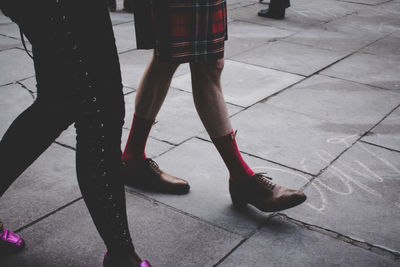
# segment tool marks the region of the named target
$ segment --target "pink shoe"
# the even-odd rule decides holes
[[[4,227],[0,227],[0,250],[3,251],[16,251],[21,250],[24,246],[25,243],[23,239],[17,234]]]
[[[111,259],[109,255],[108,256],[108,252],[106,252],[104,256],[103,265],[103,267],[116,267],[113,264]],[[140,267],[152,267],[150,263],[149,262],[145,260],[140,263]]]

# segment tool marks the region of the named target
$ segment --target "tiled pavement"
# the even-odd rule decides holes
[[[182,65],[177,72],[148,144],[148,153],[167,171],[187,179],[192,185],[191,193],[184,196],[171,196],[127,188],[127,204],[131,230],[139,254],[157,266],[400,266],[400,0],[294,0],[285,20],[278,21],[257,17],[256,12],[266,6],[254,0],[228,0],[229,14],[229,39],[227,43],[226,64],[222,82],[234,128],[239,129],[238,143],[247,160],[256,171],[266,171],[277,183],[296,188],[302,188],[308,196],[307,202],[299,207],[276,214],[262,213],[251,207],[239,211],[232,206],[227,188],[227,171],[198,119],[192,100],[188,65]],[[0,217],[9,227],[24,236],[28,245],[23,252],[0,259],[0,266],[100,266],[105,248],[95,230],[79,192],[74,169],[74,130],[71,126],[11,187],[0,201]],[[17,27],[0,14],[0,137],[16,116],[34,101],[36,88],[32,63],[22,49]],[[119,11],[111,14],[121,62],[127,113],[123,137],[125,143],[133,112],[135,92],[152,52],[136,50],[132,15]]]

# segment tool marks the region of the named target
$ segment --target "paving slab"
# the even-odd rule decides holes
[[[237,20],[259,24],[286,30],[295,31],[295,32],[304,30],[306,28],[324,23],[322,20],[314,19],[294,11],[290,8],[286,10],[286,15],[284,20],[278,20],[261,17],[257,16],[258,11],[262,9],[268,8],[268,6],[264,4],[255,3],[255,4],[240,8],[228,11],[228,18],[233,20]]]
[[[151,59],[153,54],[153,50],[133,50],[119,55],[121,67],[122,77],[123,82],[124,86],[126,86],[134,89],[138,89],[140,82],[145,71]],[[183,64],[178,67],[177,71],[175,72],[175,76],[179,76],[190,72],[188,64]]]
[[[25,51],[18,49],[8,49],[0,52],[0,62],[7,62],[7,64],[0,64],[0,71],[1,74],[0,79],[0,86],[6,84],[26,78],[34,75],[34,70],[32,61],[26,53]]]
[[[132,22],[133,22],[134,19],[133,14],[125,12],[122,10],[122,6],[123,6],[122,2],[118,1],[117,4],[117,11],[115,12],[110,12],[110,14],[111,20],[113,25],[118,25],[123,23]]]
[[[21,41],[16,39],[0,35],[0,51],[6,50],[11,48],[20,47],[21,45]]]
[[[283,38],[291,35],[295,32],[282,29],[275,28],[257,24],[240,21],[234,21],[228,24],[228,40],[226,43],[225,58],[228,58],[254,48],[268,42]]]
[[[398,18],[398,11],[393,12],[392,10],[381,8],[371,7],[373,8],[365,8],[360,11],[337,20],[335,20],[323,25],[323,27],[345,33],[368,36],[374,36],[378,38],[383,37],[398,30],[400,22]]]
[[[8,227],[14,230],[18,229],[32,222],[74,200],[80,197],[80,193],[77,182],[75,168],[75,153],[67,148],[54,144],[35,161],[11,186],[1,198],[0,205],[2,220]]]
[[[290,43],[282,41],[277,41],[275,42],[269,43],[252,50],[231,58],[233,60],[283,71],[306,76],[310,75],[318,71],[343,58],[348,53],[340,51],[334,51],[317,48],[299,44]]]
[[[356,3],[352,3],[352,1],[348,1],[344,2],[333,0],[314,0],[310,1],[292,2],[291,6],[288,10],[287,17],[291,16],[293,12],[298,16],[302,16],[309,19],[320,20],[326,22],[339,19],[345,16],[356,12],[364,8],[364,6]]]
[[[318,119],[295,112],[283,109],[267,104],[257,104],[244,111],[232,117],[232,124],[234,129],[238,129],[237,141],[239,145],[240,150],[265,159],[293,168],[313,174],[316,174],[325,167],[359,137],[359,133],[355,129],[324,120]],[[325,153],[329,153],[329,159],[321,158]],[[347,143],[340,142],[345,139]]]
[[[0,11],[0,25],[7,24],[9,24],[13,22],[6,16],[1,12],[3,11]]]
[[[225,99],[226,102],[244,107],[247,107],[254,104],[271,95],[276,93],[285,88],[303,79],[304,77],[270,69],[265,68],[243,63],[230,60],[226,60],[224,69],[221,81]],[[174,79],[171,86],[180,89],[190,92],[192,91],[191,80],[191,76],[190,73],[181,76]]]
[[[400,34],[396,33],[397,34],[392,34],[379,40],[380,41],[375,42],[361,50],[362,51],[360,52],[373,54],[379,56],[400,56]]]
[[[0,34],[5,36],[20,40],[20,33],[18,25],[14,23],[3,23],[5,24],[0,24]]]
[[[2,137],[15,118],[33,103],[33,99],[29,92],[18,84],[10,84],[12,85],[0,86],[0,105],[1,109],[0,116],[0,137]]]
[[[146,154],[148,157],[155,158],[161,154],[173,148],[173,146],[167,143],[156,140],[153,138],[149,138],[146,147]],[[72,124],[68,129],[64,131],[56,141],[61,144],[76,149],[76,132],[75,128]],[[129,129],[123,129],[122,133],[121,150],[123,151],[125,147],[129,134]]]
[[[136,49],[136,42],[135,27],[133,21],[131,22],[125,23],[117,25],[113,27],[116,41],[117,49],[119,53],[124,52],[131,50]]]
[[[202,222],[135,196],[127,194],[127,203],[130,228],[134,241],[136,250],[143,258],[148,260],[155,266],[211,266],[226,254],[242,240],[239,236]],[[22,253],[2,259],[2,266],[7,267],[36,266],[40,267],[53,266],[101,266],[105,248],[104,244],[97,233],[85,206],[82,200],[21,232],[27,243],[27,247]]]
[[[239,210],[233,207],[228,189],[228,179],[229,175],[223,161],[218,154],[212,143],[202,140],[196,139],[192,139],[159,157],[157,162],[162,170],[187,180],[191,186],[190,194],[178,196],[147,192],[136,189],[131,189],[143,194],[191,215],[202,219],[211,223],[242,235],[247,236],[255,230],[270,217],[271,213],[267,213],[261,212],[249,205],[245,210]],[[309,181],[310,177],[277,165],[271,164],[267,162],[253,157],[245,156],[244,158],[253,169],[257,172],[267,172],[274,182],[292,188],[300,188]]]
[[[285,41],[295,43],[312,46],[313,47],[331,50],[336,51],[341,51],[350,53],[357,51],[362,48],[372,43],[377,40],[380,36],[370,34],[360,34],[356,31],[350,33],[342,32],[337,29],[333,27],[323,25],[319,27],[314,27],[298,33],[287,38],[285,38]]]
[[[308,196],[308,202],[297,209],[289,210],[284,212],[289,216],[307,223],[320,226],[365,242],[394,251],[400,252],[400,229],[398,225],[400,218],[400,153],[362,143],[357,143],[346,152],[304,191]]]
[[[285,109],[315,117],[340,125],[356,129],[361,132],[366,132],[378,123],[384,117],[400,104],[400,95],[396,93],[356,83],[328,77],[320,75],[316,75],[301,82],[273,97],[267,100],[266,103]]]
[[[376,5],[381,4],[389,1],[387,0],[337,0],[340,1],[350,2],[357,3],[371,5]]]
[[[371,143],[391,149],[396,149],[394,150],[400,151],[400,109],[398,108],[392,113],[373,129],[366,136],[361,139],[370,143]]]
[[[168,142],[176,145],[181,143],[184,141],[197,135],[204,130],[204,128],[194,106],[192,94],[172,88],[169,91],[165,101],[156,119],[157,123],[153,127],[150,136],[160,140]],[[130,129],[132,122],[134,111],[134,105],[136,94],[133,93],[125,96],[125,102],[126,112],[124,129]],[[236,113],[242,110],[242,108],[228,104],[228,113],[231,115]]]
[[[274,266],[365,266],[398,266],[399,263],[390,258],[378,255],[374,253],[327,236],[317,232],[308,230],[300,226],[294,224],[286,220],[275,217],[268,222],[264,228],[248,240],[223,261],[220,266],[251,266],[255,267]]]
[[[361,53],[357,53],[322,71],[321,74],[370,85],[392,90],[400,90],[400,76],[398,75],[400,72],[400,56],[393,56],[387,57]]]

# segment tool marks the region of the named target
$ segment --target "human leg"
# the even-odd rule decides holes
[[[135,104],[135,111],[127,143],[123,154],[124,170],[127,184],[131,186],[137,186],[149,189],[163,192],[180,194],[188,192],[189,186],[187,182],[181,179],[163,172],[153,160],[146,157],[145,148],[150,131],[157,115],[165,99],[174,73],[179,65],[179,63],[173,63],[158,61],[153,57],[143,77],[136,95]]]
[[[254,173],[242,157],[235,140],[235,134],[232,129],[225,104],[221,87],[220,78],[223,67],[223,59],[218,59],[214,61],[199,62],[190,64],[191,69],[193,96],[196,108],[204,126],[206,129],[229,171],[230,175],[230,191],[233,202],[239,205],[251,204],[263,211],[276,211],[286,209],[297,205],[301,203],[305,200],[305,195],[297,190],[289,189],[270,182],[270,178],[263,175]]]

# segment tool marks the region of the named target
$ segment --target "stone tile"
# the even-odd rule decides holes
[[[384,120],[373,129],[369,134],[362,138],[363,141],[366,141],[371,143],[400,151],[400,109],[398,108],[392,113]]]
[[[1,34],[5,36],[17,39],[20,39],[20,33],[18,25],[14,23],[7,23],[3,24],[0,24],[0,34]]]
[[[189,194],[180,196],[169,195],[139,191],[148,196],[173,207],[234,232],[246,236],[257,229],[257,228],[268,219],[271,213],[264,213],[259,211],[250,205],[244,210],[238,210],[233,207],[228,190],[228,173],[223,161],[218,154],[212,143],[197,139],[193,139],[186,142],[158,158],[157,162],[164,171],[185,179],[191,184],[191,190]],[[277,165],[271,164],[265,161],[253,157],[245,156],[244,158],[253,169],[257,172],[267,172],[269,176],[273,177],[273,181],[282,185],[294,188],[300,188],[309,180],[308,176],[302,174]]]
[[[379,89],[356,83],[341,80],[320,75],[316,75],[294,86],[267,100],[267,103],[285,109],[304,114],[321,119],[343,126],[356,129],[361,132],[366,132],[400,104],[400,95],[386,90]]]
[[[400,218],[400,198],[400,153],[395,152],[362,143],[358,143],[346,152],[304,191],[308,196],[308,202],[297,209],[285,211],[289,216],[314,225],[319,225],[323,227],[371,244],[400,252],[400,244],[399,240],[400,232],[398,225]]]
[[[347,54],[344,52],[326,50],[298,44],[289,43],[281,41],[276,42],[270,43],[257,48],[251,51],[246,52],[231,58],[234,60],[246,63],[270,68],[302,75],[310,75],[343,58]]]
[[[161,154],[171,149],[173,146],[167,143],[156,140],[152,138],[149,138],[146,147],[146,154],[148,157],[155,158],[159,156]],[[66,145],[72,148],[76,148],[76,133],[75,128],[72,124],[66,131],[64,131],[56,141],[60,143],[61,144]],[[129,134],[129,130],[127,129],[123,129],[122,136],[121,147],[122,151],[124,150]]]
[[[225,43],[225,58],[229,58],[244,52],[255,48],[265,43],[286,37],[294,33],[294,32],[286,30],[280,29],[275,28],[262,25],[240,21],[234,21],[228,25],[228,39]]]
[[[244,111],[232,117],[232,124],[234,129],[239,129],[237,140],[240,150],[260,157],[275,162],[313,174],[317,174],[322,169],[329,165],[330,162],[358,138],[359,133],[355,130],[351,128],[283,109],[267,104],[257,104]],[[324,156],[329,153],[329,157]]]
[[[21,46],[21,42],[22,41],[11,38],[0,35],[0,51],[1,51],[12,48],[19,47]]]
[[[344,2],[333,0],[311,0],[313,1],[299,2],[295,2],[291,3],[291,7],[287,11],[287,17],[291,16],[293,12],[298,16],[300,16],[311,19],[324,21],[326,22],[339,19],[347,15],[351,14],[365,7],[362,5],[356,4],[349,1]]]
[[[2,137],[15,118],[33,103],[33,99],[29,92],[18,84],[13,84],[9,85],[0,87],[0,105],[1,109],[0,116],[0,137]]]
[[[2,220],[10,228],[15,230],[30,223],[68,203],[80,197],[75,171],[75,153],[71,150],[54,144],[35,161],[11,186],[2,197],[0,203],[0,210],[2,210]]]
[[[349,53],[357,51],[362,48],[378,39],[380,37],[376,35],[371,35],[357,34],[357,32],[350,33],[342,32],[337,29],[333,27],[325,26],[315,27],[298,33],[285,39],[285,41],[300,44],[307,45],[318,48],[331,50],[336,51],[341,51]]]
[[[361,83],[376,86],[382,88],[394,90],[400,90],[400,76],[398,75],[400,71],[400,56],[383,57],[367,54],[357,53],[341,61],[321,72],[321,74]]]
[[[294,224],[286,220],[275,217],[264,226],[264,228],[243,244],[228,257],[220,266],[251,266],[255,267],[274,266],[377,266],[399,266],[393,259],[384,257],[344,242],[307,229]]]
[[[125,23],[117,25],[113,27],[116,41],[117,49],[119,53],[124,52],[131,50],[136,49],[136,44],[135,27],[133,22],[128,22],[130,23]]]
[[[227,2],[227,6],[228,10],[236,9],[241,7],[249,5],[254,4],[254,1],[250,0],[229,0],[231,1]]]
[[[0,52],[0,62],[7,62],[7,64],[0,64],[0,73],[2,74],[0,77],[0,86],[6,84],[26,78],[30,76],[34,75],[34,70],[32,61],[28,56],[25,51],[17,49],[11,49]]]
[[[300,13],[296,12],[290,8],[286,10],[286,16],[284,20],[277,20],[265,18],[257,16],[259,10],[267,8],[267,5],[263,4],[256,4],[258,3],[244,7],[232,10],[228,13],[228,17],[233,20],[237,20],[254,23],[287,30],[294,31],[301,31],[312,26],[318,25],[323,23],[323,21],[311,18]]]
[[[400,34],[392,34],[370,45],[362,50],[360,52],[373,54],[379,56],[400,56]]]
[[[372,5],[376,5],[381,4],[387,2],[387,0],[351,0],[351,2],[363,4]],[[339,1],[349,1],[347,0],[336,0]]]
[[[240,242],[241,238],[237,235],[228,232],[182,214],[134,196],[127,194],[128,215],[130,223],[130,228],[136,250],[141,257],[148,260],[155,266],[210,266],[214,264]],[[82,200],[22,231],[28,245],[23,252],[2,259],[2,266],[6,267],[25,266],[77,266],[101,266],[105,247],[97,232]]]
[[[110,15],[112,22],[113,25],[117,25],[122,24],[128,22],[132,22],[134,19],[133,14],[122,11],[122,3],[117,3],[117,9],[119,9],[115,12],[110,12]]]
[[[171,88],[169,91],[165,101],[156,119],[158,122],[153,127],[150,136],[160,140],[166,141],[173,144],[179,144],[186,140],[199,134],[204,128],[197,114],[193,101],[192,94]],[[126,110],[125,123],[124,128],[129,129],[131,125],[134,112],[135,92],[125,97]],[[231,115],[238,112],[243,109],[229,104],[228,104],[228,113]]]
[[[7,24],[13,23],[12,22],[12,21],[0,11],[0,25]]]
[[[354,34],[358,36],[362,35],[365,36],[374,36],[380,38],[395,31],[399,28],[400,22],[398,19],[398,12],[393,12],[389,10],[381,9],[374,7],[372,8],[365,8],[355,13],[337,20],[335,20],[324,25],[323,26],[328,29],[333,31],[337,31],[345,33]]]
[[[224,70],[222,74],[222,86],[226,102],[245,107],[252,105],[273,94],[297,82],[304,78],[300,76],[278,71],[230,60],[226,60]],[[192,87],[191,82],[191,76],[190,73],[174,79],[172,83],[172,87],[184,90],[190,92]]]

